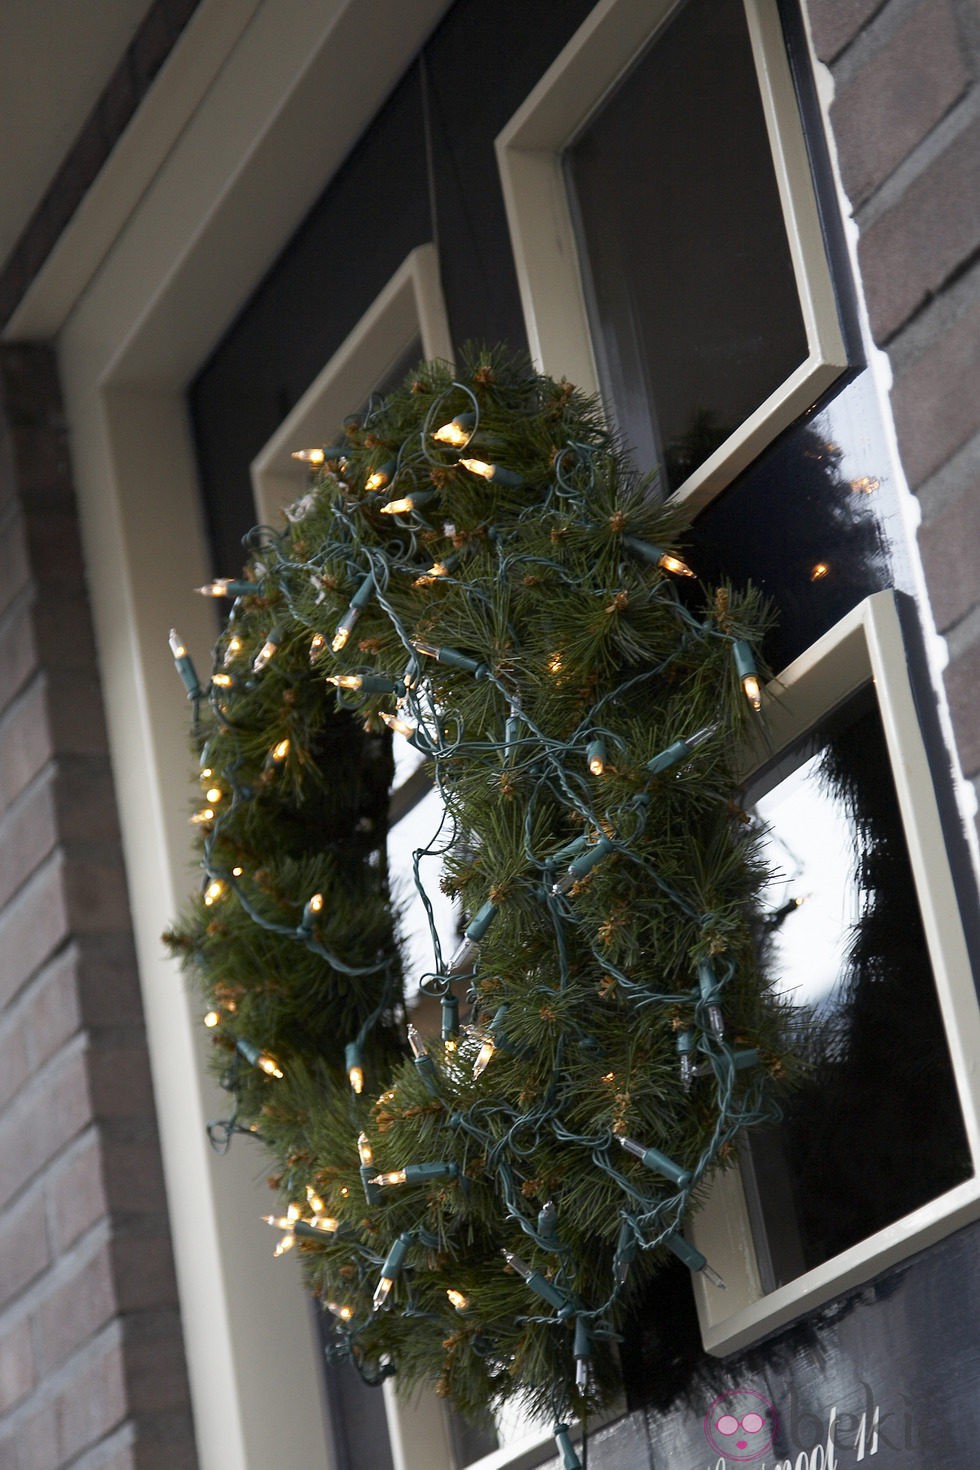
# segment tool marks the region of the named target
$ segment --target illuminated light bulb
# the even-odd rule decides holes
[[[432,433],[432,439],[441,444],[456,448],[463,448],[469,441],[473,434],[476,420],[476,414],[472,412],[464,412],[457,415],[449,422],[443,425]]]
[[[210,787],[205,794],[206,799],[209,803],[216,804],[223,798],[223,793],[221,789],[216,787]]]
[[[203,1018],[203,1023],[207,1028],[212,1029],[219,1025],[221,1020],[220,1012],[216,1010],[210,1010]]]
[[[346,1322],[350,1321],[353,1317],[354,1313],[353,1308],[347,1305],[343,1305],[332,1301],[327,1301],[325,1304],[328,1310],[341,1321]]]
[[[742,684],[743,690],[752,708],[756,711],[761,710],[762,702],[758,675],[751,648],[745,640],[736,640],[733,644],[733,652],[737,672]]]
[[[229,689],[233,687],[235,683],[235,679],[228,673],[219,672],[212,675],[211,683],[215,687],[221,689]]]
[[[392,1186],[401,1184],[407,1181],[406,1171],[403,1169],[380,1173],[372,1178],[371,1182],[380,1186]]]
[[[333,652],[339,652],[346,646],[351,633],[361,614],[373,595],[374,587],[373,576],[369,573],[362,580],[352,597],[349,605],[334,634],[331,646]]]
[[[394,461],[372,472],[365,482],[365,491],[370,492],[378,491],[388,484],[395,467]]]
[[[448,577],[453,567],[454,558],[448,558],[444,561],[436,561],[429,569],[414,580],[413,586],[420,587],[431,585],[441,579]]]
[[[202,693],[196,671],[184,645],[177,634],[175,629],[171,629],[168,636],[169,645],[177,671],[184,685],[189,697],[197,699]]]
[[[200,770],[199,777],[200,781],[205,781],[211,779],[214,773],[212,768],[208,767],[205,767]]]
[[[381,710],[380,715],[384,723],[394,732],[408,739],[415,737],[419,728],[399,716]]]
[[[290,750],[290,739],[284,738],[273,747],[270,752],[270,759],[274,762],[279,763],[285,760]]]
[[[305,905],[298,929],[299,934],[309,937],[312,933],[316,917],[322,912],[325,900],[322,893],[314,893]]]
[[[683,1236],[677,1230],[666,1236],[663,1242],[672,1253],[693,1271],[701,1272],[718,1289],[726,1290],[726,1285],[722,1277],[709,1264],[706,1257]]]
[[[432,1180],[455,1179],[458,1174],[457,1164],[446,1161],[433,1161],[407,1165],[400,1169],[381,1172],[369,1180],[373,1184],[384,1187],[431,1182]]]
[[[205,825],[213,821],[215,816],[214,808],[206,807],[193,814],[188,820],[195,825]]]
[[[408,495],[391,500],[378,508],[381,514],[390,515],[397,515],[408,514],[419,509],[431,501],[437,492],[430,490],[414,491]]]
[[[588,744],[586,752],[586,758],[589,770],[593,775],[598,776],[604,774],[606,767],[606,752],[604,744],[601,739],[595,739]]]
[[[232,876],[237,878],[242,876],[244,871],[242,867],[236,865],[232,870]]]
[[[210,583],[195,589],[200,595],[216,599],[228,597],[235,598],[260,591],[259,584],[247,580],[228,578],[217,578]]]
[[[291,1232],[283,1235],[277,1244],[273,1252],[274,1258],[279,1258],[293,1248],[295,1244],[295,1234]]]
[[[674,574],[694,578],[695,574],[691,569],[680,557],[668,552],[660,558],[659,565],[664,569]]]
[[[300,1219],[301,1215],[300,1207],[295,1203],[290,1203],[287,1207],[287,1222],[291,1225]]]
[[[243,1056],[245,1060],[271,1077],[282,1078],[284,1074],[275,1058],[263,1051],[252,1042],[244,1038],[238,1037],[235,1042],[236,1049]]]
[[[692,1176],[689,1170],[684,1169],[656,1148],[646,1146],[624,1135],[619,1135],[618,1140],[621,1146],[636,1157],[648,1168],[663,1175],[680,1189],[684,1189],[689,1186]]]
[[[676,575],[694,578],[695,574],[685,562],[676,554],[661,547],[627,535],[623,541],[627,547],[644,560]]]
[[[413,1238],[412,1233],[403,1231],[394,1242],[382,1267],[382,1273],[373,1297],[373,1310],[377,1311],[384,1305],[402,1268]]]
[[[549,1304],[567,1313],[570,1307],[567,1297],[559,1288],[555,1286],[539,1271],[527,1265],[516,1253],[503,1249],[503,1254],[508,1264],[521,1276],[532,1291]]]
[[[282,632],[278,627],[271,630],[258,654],[253,661],[252,666],[253,672],[259,672],[267,666],[278,650],[282,640]]]
[[[204,906],[212,906],[215,902],[225,891],[225,884],[220,880],[214,880],[206,887],[203,897]]]
[[[313,1186],[307,1185],[306,1190],[307,1203],[308,1203],[315,1216],[322,1216],[326,1208],[322,1200],[317,1193]],[[335,1229],[337,1222],[332,1222]]]
[[[879,478],[874,476],[862,476],[855,479],[850,482],[850,487],[854,492],[859,493],[871,494],[879,489],[881,482]]]
[[[351,1088],[355,1094],[361,1095],[364,1085],[364,1075],[360,1045],[356,1042],[350,1042],[345,1049],[345,1067]]]
[[[369,1165],[373,1163],[373,1149],[365,1133],[361,1132],[358,1137],[357,1143],[360,1161],[362,1164]]]
[[[460,458],[459,463],[471,473],[493,483],[516,488],[523,484],[519,476],[501,466],[474,459]]]
[[[316,633],[312,638],[309,651],[309,659],[312,664],[326,644],[326,639],[322,633]]]
[[[359,1172],[366,1201],[370,1205],[375,1205],[379,1203],[381,1196],[380,1188],[372,1182],[375,1165],[372,1147],[365,1133],[361,1132],[358,1137],[357,1143],[360,1162]]]
[[[475,1079],[481,1076],[495,1053],[496,1047],[493,1037],[486,1037],[474,1062],[472,1074]]]
[[[291,457],[299,461],[315,466],[321,466],[325,461],[325,451],[321,448],[312,448],[308,449],[303,449],[291,452]]]
[[[375,693],[397,693],[405,688],[402,681],[387,677],[368,673],[369,674],[351,674],[326,676],[325,682],[332,684],[337,688],[358,692]]]
[[[826,578],[829,574],[831,569],[829,564],[822,561],[817,561],[810,570],[809,579],[812,583]]]
[[[468,1310],[470,1305],[469,1298],[463,1293],[454,1289],[446,1289],[446,1294],[450,1303],[458,1313],[464,1314]]]
[[[228,641],[223,658],[223,663],[226,668],[242,651],[243,647],[243,640],[237,635],[233,635]]]
[[[555,652],[550,655],[546,666],[549,672],[556,675],[562,671],[563,665],[563,658],[561,652]]]

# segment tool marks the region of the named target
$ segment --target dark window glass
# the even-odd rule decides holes
[[[743,8],[741,0],[690,0],[658,35],[635,68],[565,156],[574,211],[577,215],[603,393],[641,465],[663,460],[670,488],[675,488],[807,357],[807,345]]]
[[[767,1290],[828,1259],[958,1184],[973,1172],[877,703],[870,688],[755,783],[748,794],[757,819],[766,828],[765,851],[775,873],[767,891],[759,940],[776,985],[792,1005],[790,1049],[801,1069],[800,1083],[789,1099],[782,1124],[748,1144],[750,1204],[757,1216]]]

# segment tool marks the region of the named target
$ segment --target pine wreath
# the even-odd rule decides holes
[[[679,519],[621,454],[591,400],[498,351],[473,353],[458,378],[446,364],[422,364],[399,390],[346,425],[336,444],[310,454],[312,489],[288,511],[284,529],[251,532],[245,578],[214,587],[234,600],[205,689],[173,634],[176,662],[193,701],[203,803],[196,812],[203,890],[168,938],[206,997],[221,1081],[235,1096],[233,1118],[212,1128],[219,1145],[237,1130],[257,1134],[275,1155],[283,1249],[297,1243],[310,1286],[334,1320],[335,1351],[375,1379],[394,1369],[406,1388],[427,1379],[472,1417],[517,1394],[531,1411],[563,1420],[606,1403],[618,1389],[615,1340],[632,1295],[672,1253],[695,1270],[711,1269],[681,1232],[711,1170],[726,1161],[737,1133],[766,1114],[781,1024],[751,938],[753,907],[763,876],[739,803],[734,755],[760,701],[753,654],[766,618],[756,594],[703,588],[676,553]],[[404,985],[384,852],[391,756],[386,724],[424,751],[445,815],[431,845],[464,912],[464,939],[448,957],[433,930],[432,971]],[[420,991],[441,1020],[424,1036],[411,1020]]]

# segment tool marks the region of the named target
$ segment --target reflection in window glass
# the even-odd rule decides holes
[[[868,689],[803,747],[781,761],[749,793],[756,817],[766,829],[764,852],[774,871],[760,925],[760,946],[775,983],[791,1005],[792,1051],[801,1063],[802,1079],[787,1103],[783,1123],[750,1143],[748,1192],[771,1259],[762,1261],[767,1290],[816,1265],[962,1182],[972,1170],[877,703]]]
[[[806,359],[808,350],[742,0],[689,0],[655,38],[649,50],[565,156],[571,200],[577,221],[600,378],[617,424],[644,467],[664,460],[670,488],[675,488]]]

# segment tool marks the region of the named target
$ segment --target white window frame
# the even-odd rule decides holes
[[[435,246],[430,242],[414,248],[253,461],[250,468],[258,520],[274,523],[282,509],[301,495],[308,484],[307,466],[291,458],[293,450],[330,444],[344,420],[356,406],[366,401],[416,339],[420,339],[424,358],[452,361],[453,351]]]
[[[980,1054],[980,1018],[967,947],[935,797],[931,769],[916,712],[896,594],[885,590],[866,599],[769,683],[765,705],[766,739],[761,734],[745,761],[745,778],[795,744],[852,694],[871,684],[877,699],[964,1124],[974,1170],[973,1177],[767,1295],[763,1292],[743,1188],[737,1166],[717,1176],[709,1198],[692,1222],[692,1239],[726,1281],[727,1290],[720,1291],[696,1275],[694,1287],[703,1340],[708,1352],[726,1354],[742,1348],[887,1269],[980,1216],[980,1082],[975,1061]]]
[[[600,391],[583,286],[583,277],[561,158],[617,86],[643,48],[678,8],[679,0],[601,0],[495,141],[531,352],[543,372],[567,377],[591,394]],[[808,347],[807,357],[677,489],[672,499],[696,511],[711,500],[781,432],[818,399],[848,365],[801,124],[775,0],[743,0]]]
[[[250,468],[257,518],[276,524],[283,509],[304,493],[310,481],[307,465],[292,458],[293,449],[329,444],[352,407],[367,400],[416,338],[421,340],[424,358],[453,362],[453,348],[439,274],[436,246],[427,242],[411,252],[252,462]],[[383,1385],[383,1400],[394,1470],[531,1470],[554,1443],[551,1426],[534,1422],[517,1412],[509,1411],[498,1425],[502,1446],[464,1467],[457,1466],[444,1402],[432,1390],[420,1389],[409,1400],[399,1397],[396,1384],[390,1380]],[[595,1422],[601,1426],[625,1411],[621,1404]],[[572,1425],[572,1438],[577,1444],[581,1429]]]

